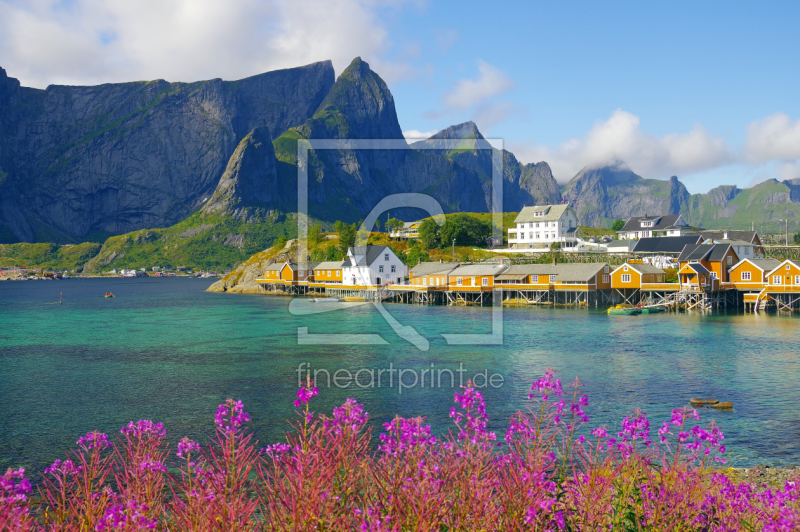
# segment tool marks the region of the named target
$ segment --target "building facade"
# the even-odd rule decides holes
[[[508,229],[508,242],[510,248],[523,249],[550,248],[554,243],[558,243],[564,248],[576,247],[578,241],[579,231],[577,226],[578,218],[574,210],[567,203],[557,205],[551,205],[524,207],[515,220],[516,227]]]
[[[679,213],[678,215],[665,215],[636,217],[632,217],[628,219],[622,229],[618,231],[618,239],[636,239],[649,237],[666,236],[683,236],[688,233],[691,229]]]
[[[352,247],[348,249],[347,256],[342,265],[342,279],[343,285],[362,286],[380,286],[388,284],[403,284],[408,276],[408,268],[397,256],[389,246],[366,246],[364,247]]]

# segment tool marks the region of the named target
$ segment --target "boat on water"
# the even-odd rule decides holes
[[[116,296],[112,293],[108,292],[103,296],[106,298],[113,298]]]
[[[635,307],[627,307],[620,305],[612,307],[607,310],[608,315],[637,315],[642,313],[642,309]]]
[[[652,306],[654,307],[650,307],[642,308],[641,311],[642,314],[654,314],[667,312],[665,308],[660,306]]]
[[[341,299],[337,298],[318,298],[314,299],[310,299],[310,302],[317,303],[337,303],[342,301]]]
[[[346,302],[366,302],[366,298],[365,297],[355,296],[347,296],[349,297],[345,297],[342,299]]]

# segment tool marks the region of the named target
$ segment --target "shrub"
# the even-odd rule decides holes
[[[178,442],[171,474],[165,465],[169,453],[163,426],[148,421],[130,422],[113,443],[105,434],[91,432],[79,439],[77,448],[45,470],[36,502],[29,498],[32,490],[24,470],[9,470],[0,480],[0,530],[189,530],[193,531],[340,530],[394,531],[407,530],[694,530],[796,530],[800,525],[800,493],[796,479],[777,490],[759,490],[747,483],[736,484],[711,466],[724,454],[723,434],[714,424],[689,426],[699,419],[696,411],[676,408],[653,436],[646,413],[635,409],[615,432],[605,425],[586,431],[588,398],[577,378],[565,389],[550,369],[532,385],[527,408],[513,415],[502,439],[491,431],[482,393],[470,383],[455,395],[455,404],[450,413],[454,429],[437,438],[422,418],[396,418],[384,424],[376,448],[371,447],[369,417],[363,406],[350,398],[330,416],[313,413],[309,404],[319,391],[309,381],[297,391],[297,416],[285,441],[261,448],[246,427],[250,419],[241,402],[230,400],[219,406],[215,417],[216,433],[208,447],[184,438]]]

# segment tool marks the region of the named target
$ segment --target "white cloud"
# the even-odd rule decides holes
[[[792,161],[800,159],[800,119],[792,122],[789,116],[783,113],[776,113],[761,120],[755,121],[748,126],[743,153],[745,160],[756,163],[761,163],[773,160],[786,161]]]
[[[515,83],[501,70],[478,58],[477,64],[479,73],[477,79],[462,79],[456,82],[450,92],[443,94],[442,100],[449,109],[466,109],[484,103],[494,97],[512,88]]]
[[[162,78],[172,81],[192,81],[211,78],[238,79],[274,69],[285,68],[331,59],[337,72],[341,72],[353,58],[360,55],[389,83],[417,73],[406,59],[392,60],[386,58],[392,44],[386,28],[376,13],[381,7],[401,8],[403,2],[392,0],[356,0],[288,2],[277,0],[241,0],[234,2],[215,0],[138,0],[134,2],[109,2],[102,0],[78,0],[57,4],[49,0],[12,0],[0,3],[0,58],[9,75],[20,79],[23,85],[42,88],[50,84],[88,84]]]
[[[711,136],[699,125],[686,134],[670,134],[659,138],[641,131],[639,116],[617,109],[607,121],[597,123],[585,136],[573,138],[553,148],[509,142],[512,149],[522,161],[529,162],[548,161],[557,180],[563,182],[569,180],[582,168],[624,161],[635,172],[647,178],[661,178],[709,169],[732,162],[735,158],[723,140]]]
[[[438,132],[438,130],[424,132],[414,129],[411,130],[405,131],[404,130],[403,134],[406,139],[417,140],[423,140],[429,138]]]

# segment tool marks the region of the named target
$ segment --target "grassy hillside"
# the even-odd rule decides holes
[[[686,214],[687,220],[691,225],[711,229],[749,230],[752,226],[761,233],[782,232],[785,226],[779,220],[789,218],[789,231],[796,230],[800,221],[800,203],[789,202],[790,190],[785,184],[772,180],[768,180],[747,189],[743,189],[725,206],[712,205],[707,195],[692,195]]]
[[[229,268],[245,260],[257,252],[269,248],[276,239],[296,234],[296,220],[293,215],[287,216],[277,215],[273,221],[262,223],[247,223],[225,217],[203,216],[197,213],[170,228],[141,230],[109,238],[104,244],[98,255],[85,265],[86,272],[97,272],[115,268],[133,268],[169,265],[192,267],[198,269],[222,269]]]
[[[49,243],[41,243],[31,244],[21,243],[17,244],[0,245],[0,266],[20,266],[32,269],[39,268],[65,270],[81,270],[87,262],[99,253],[102,245],[95,243],[89,243],[60,245]]]

